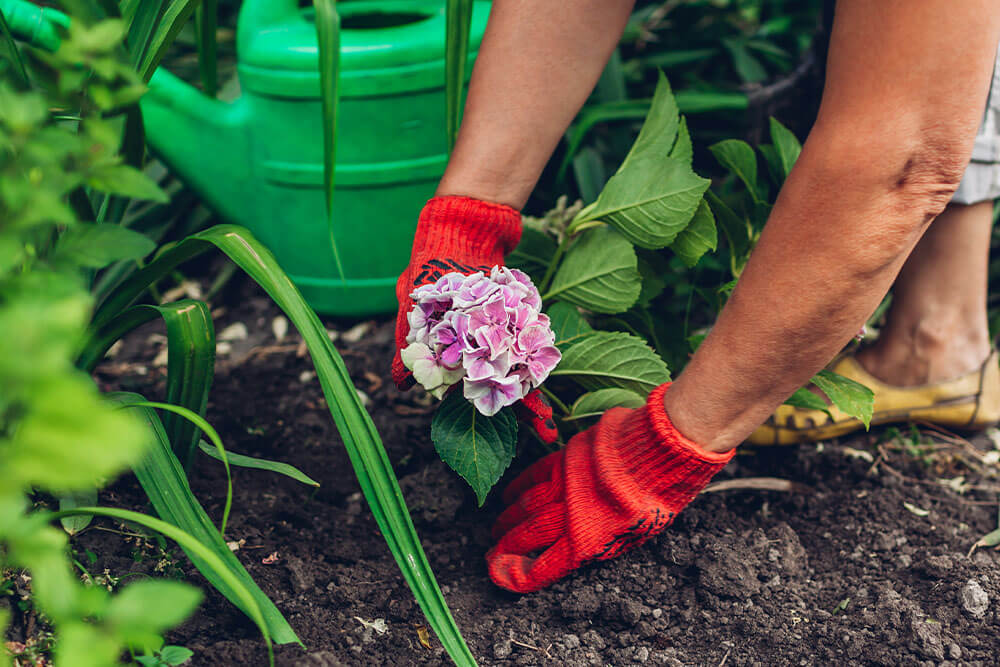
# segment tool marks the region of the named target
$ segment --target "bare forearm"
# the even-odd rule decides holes
[[[588,96],[619,39],[635,0],[495,0],[470,84],[462,127],[449,165],[437,191],[439,195],[466,195],[519,208],[524,204],[560,138]]]
[[[768,221],[766,229],[732,297],[713,330],[666,396],[666,408],[677,427],[692,439],[720,452],[736,446],[796,388],[824,366],[858,329],[879,302],[928,224],[947,202],[967,160],[985,101],[1000,25],[994,3],[929,0],[920,2],[841,0],[832,44],[829,72],[820,118]]]

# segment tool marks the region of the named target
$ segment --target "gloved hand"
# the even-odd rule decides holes
[[[515,479],[504,492],[504,500],[509,506],[494,524],[493,537],[499,540],[486,556],[490,578],[499,586],[522,594],[546,587],[587,562],[614,558],[664,530],[732,457],[734,452],[720,453],[706,452],[675,429],[665,411],[663,399],[670,382],[652,391],[645,406],[637,409],[615,408],[608,411],[595,426],[573,437],[564,449],[544,457]],[[545,550],[535,558],[528,554]]]
[[[511,207],[458,196],[433,197],[427,203],[419,216],[410,262],[397,281],[396,294],[399,305],[396,327],[396,351],[392,364],[392,378],[401,391],[412,387],[415,379],[402,362],[400,351],[408,345],[406,339],[410,327],[406,316],[414,307],[410,294],[419,286],[434,282],[447,273],[457,271],[467,275],[481,270],[488,274],[493,266],[503,264],[504,256],[513,250],[519,242],[521,233],[521,217],[519,212]],[[544,442],[552,442],[559,436],[552,418],[552,408],[536,389],[516,405],[517,414],[532,426]]]

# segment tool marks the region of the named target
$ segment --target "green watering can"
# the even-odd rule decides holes
[[[311,8],[300,7],[298,0],[245,0],[239,16],[237,38],[239,97],[231,103],[210,99],[163,68],[156,71],[141,105],[148,142],[158,156],[222,218],[251,229],[272,251],[315,310],[332,315],[363,316],[395,310],[394,280],[407,263],[419,209],[432,194],[447,162],[445,100],[445,3],[413,0],[353,0],[337,3],[341,19],[340,99],[332,229],[347,281],[341,279],[335,267],[323,187],[323,136],[316,32]],[[65,25],[65,16],[20,0],[0,0],[0,7],[14,31],[40,46],[57,47],[59,34],[53,24]],[[475,0],[472,19],[470,58],[478,51],[491,3]]]

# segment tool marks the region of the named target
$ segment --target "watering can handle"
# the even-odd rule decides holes
[[[0,9],[13,35],[34,46],[54,52],[59,47],[61,40],[59,30],[69,28],[69,17],[62,13],[51,8],[43,8],[25,0],[0,0]]]

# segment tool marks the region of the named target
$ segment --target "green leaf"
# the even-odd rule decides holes
[[[401,571],[433,629],[451,658],[459,665],[474,665],[475,661],[449,611],[417,536],[387,455],[372,420],[362,405],[345,366],[318,317],[284,273],[271,253],[245,229],[234,225],[219,225],[191,236],[166,251],[120,284],[95,313],[92,327],[100,328],[143,293],[150,284],[170,273],[176,266],[213,248],[221,249],[269,294],[297,328],[309,350],[329,408],[350,457],[364,495]]]
[[[137,327],[159,316],[166,326],[168,349],[166,402],[189,409],[204,417],[209,392],[213,381],[216,346],[214,327],[209,308],[203,301],[183,300],[159,306],[140,305],[126,310],[102,327],[86,342],[78,359],[78,366],[90,372],[114,342]],[[176,454],[185,463],[185,469],[189,469],[199,436],[195,424],[171,412],[163,421]]]
[[[647,100],[631,100],[603,103],[585,107],[581,110],[573,124],[566,132],[565,139],[567,146],[566,153],[556,175],[556,183],[562,183],[589,130],[599,124],[624,121],[645,119],[649,113],[651,101]]]
[[[675,96],[680,111],[686,114],[703,113],[723,111],[746,111],[749,106],[749,100],[746,94],[737,92],[720,91],[702,91],[691,90],[687,91],[679,91]]]
[[[780,187],[783,183],[785,179],[784,168],[777,150],[772,144],[761,144],[756,147],[764,159],[768,173],[772,181]]]
[[[557,271],[549,291],[543,298],[547,301],[551,299],[560,299],[595,312],[606,313],[616,313],[625,311],[637,300],[641,287],[641,280],[637,268],[637,260],[633,246],[621,235],[607,226],[583,232],[571,245]]]
[[[467,63],[473,6],[472,0],[446,0],[446,43],[445,50],[446,72],[445,76],[446,90],[446,115],[448,148],[450,153],[454,146],[461,121],[463,90]]]
[[[143,407],[163,410],[183,418],[193,425],[197,427],[212,441],[219,459],[223,463],[226,476],[225,502],[222,517],[220,521],[219,534],[224,537],[232,505],[233,491],[231,472],[226,451],[216,430],[200,415],[184,407],[165,403],[145,401],[129,404],[129,407]]]
[[[195,566],[218,591],[251,618],[278,644],[301,643],[295,633],[273,603],[259,588],[227,545],[192,492],[180,463],[174,455],[160,419],[151,407],[134,407],[134,412],[145,421],[149,450],[145,458],[134,467],[135,475],[157,513],[166,524],[190,538],[187,542],[178,542]],[[118,391],[107,396],[122,406],[145,402],[142,396]],[[153,528],[175,539],[160,528]]]
[[[103,621],[110,625],[130,643],[142,645],[153,639],[158,639],[162,632],[182,623],[195,611],[203,596],[200,590],[186,583],[159,579],[146,579],[129,584],[112,597]]]
[[[516,268],[528,274],[537,286],[556,251],[556,242],[549,235],[529,227],[523,227],[520,243],[506,258],[505,263],[512,268]]]
[[[586,146],[579,150],[572,162],[573,173],[582,201],[588,204],[596,200],[609,179],[600,152],[590,146]]]
[[[151,180],[140,171],[128,165],[115,165],[99,168],[91,171],[87,183],[94,189],[103,192],[129,197],[135,199],[148,200],[160,203],[166,203],[169,199],[165,193]]]
[[[144,235],[130,229],[110,224],[79,224],[68,228],[59,238],[53,256],[53,261],[58,263],[65,262],[89,268],[101,269],[118,260],[138,260],[156,250],[156,244]]]
[[[194,655],[193,651],[185,647],[179,646],[164,646],[158,653],[160,661],[172,667],[176,667],[188,661]]]
[[[671,245],[671,248],[688,267],[693,267],[705,252],[716,250],[717,245],[717,233],[714,216],[706,200],[701,200],[691,222],[684,228]]]
[[[828,370],[822,370],[810,381],[828,396],[833,404],[843,412],[862,421],[866,428],[868,428],[873,414],[874,396],[872,390],[860,383]]]
[[[744,141],[736,139],[728,139],[712,145],[709,149],[721,165],[729,170],[734,174],[744,183],[754,200],[759,203],[763,200],[759,195],[757,179],[757,163],[756,156],[751,146]]]
[[[730,248],[731,260],[734,267],[734,273],[738,276],[737,268],[741,268],[745,263],[751,248],[751,241],[750,230],[746,222],[737,215],[726,203],[711,190],[706,193],[705,201],[710,205],[715,218],[727,239]]]
[[[595,332],[582,337],[563,352],[562,360],[550,375],[570,377],[586,388],[593,390],[610,387],[617,387],[645,395],[671,378],[665,362],[640,338],[623,332]]]
[[[655,252],[646,251],[638,254],[638,268],[642,281],[642,287],[636,304],[630,312],[647,307],[649,303],[663,292],[667,285],[667,277],[670,272],[669,263],[665,261],[663,256]]]
[[[801,152],[802,147],[795,135],[777,120],[773,117],[769,118],[771,138],[782,164],[784,177],[787,177],[798,158]]]
[[[319,487],[320,483],[309,477],[295,467],[287,463],[252,457],[228,451],[226,455],[230,465],[238,467],[265,470],[284,475],[309,486]],[[200,440],[199,448],[202,452],[213,458],[221,461],[222,457],[216,448]]]
[[[656,249],[669,245],[692,218],[710,181],[697,176],[685,162],[646,151],[629,161],[628,168],[621,170],[610,179],[593,206],[583,211],[574,223],[590,220],[602,220],[615,227],[631,242],[643,248]]]
[[[678,160],[686,164],[690,167],[693,161],[693,146],[691,137],[687,125],[686,118],[681,117],[679,127],[677,133],[677,138],[668,156]]]
[[[122,13],[128,24],[128,32],[126,42],[129,55],[134,67],[138,70],[149,47],[150,40],[154,29],[159,21],[162,10],[165,3],[162,1],[156,2],[133,0],[122,1]]]
[[[98,493],[96,488],[89,488],[70,493],[62,494],[58,494],[59,506],[59,510],[70,509],[82,506],[96,505],[98,501]],[[66,517],[60,521],[65,531],[70,535],[74,535],[82,531],[90,524],[92,517],[85,515]]]
[[[570,415],[566,420],[575,420],[600,416],[610,408],[616,407],[639,408],[645,404],[645,399],[642,395],[629,390],[617,388],[608,388],[582,394],[573,404]]]
[[[324,148],[324,187],[328,232],[335,263],[341,282],[346,280],[335,236],[333,219],[334,213],[333,203],[336,165],[336,143],[339,105],[340,18],[335,6],[335,0],[313,0],[317,36],[322,108]]]
[[[806,388],[803,387],[796,390],[784,403],[791,406],[804,409],[818,410],[829,413],[829,407],[825,401],[819,396]]]
[[[465,399],[460,391],[453,391],[444,399],[433,417],[431,428],[431,438],[441,459],[467,481],[476,493],[479,506],[483,505],[489,492],[506,470],[514,457],[517,440],[517,422],[510,408],[505,408],[490,418],[480,414],[471,402]]]
[[[210,97],[215,97],[218,89],[217,60],[218,45],[216,36],[218,21],[218,0],[201,0],[195,11],[195,19],[199,70],[201,77],[203,92]]]
[[[556,301],[545,310],[550,319],[552,329],[555,335],[555,345],[562,347],[584,334],[592,332],[593,328],[574,305],[561,301]]]
[[[767,72],[758,59],[751,55],[743,43],[734,39],[722,38],[722,45],[729,53],[732,59],[734,67],[743,83],[758,83],[767,79]]]
[[[0,60],[4,60],[10,63],[13,74],[10,78],[18,90],[27,90],[30,86],[28,77],[20,51],[15,41],[3,12],[0,10]]]
[[[81,514],[109,517],[138,524],[160,533],[176,542],[199,568],[209,581],[217,581],[216,588],[230,590],[246,613],[262,632],[268,649],[269,664],[273,666],[272,638],[261,610],[247,586],[231,569],[221,556],[194,537],[172,523],[129,510],[104,507],[84,507],[52,513],[52,518],[59,518]],[[250,579],[250,583],[255,590],[256,586]],[[232,557],[232,553],[226,546],[226,550]]]
[[[154,71],[201,0],[171,0],[165,8],[144,52],[139,72],[144,82],[148,82]],[[164,0],[160,0],[161,6]]]
[[[113,476],[142,456],[145,444],[141,422],[133,417],[113,410],[104,402],[90,378],[82,373],[47,375],[38,379],[31,390],[36,393],[29,412],[23,415],[10,443],[4,449],[3,471],[6,478],[19,480],[31,485],[60,492],[94,488],[100,479]],[[104,446],[110,441],[115,441],[116,447]]]
[[[658,75],[658,81],[649,111],[638,136],[625,159],[616,173],[624,172],[634,160],[644,156],[650,156],[661,159],[669,155],[676,139],[679,125],[679,111],[669,83],[664,73],[660,71]]]

